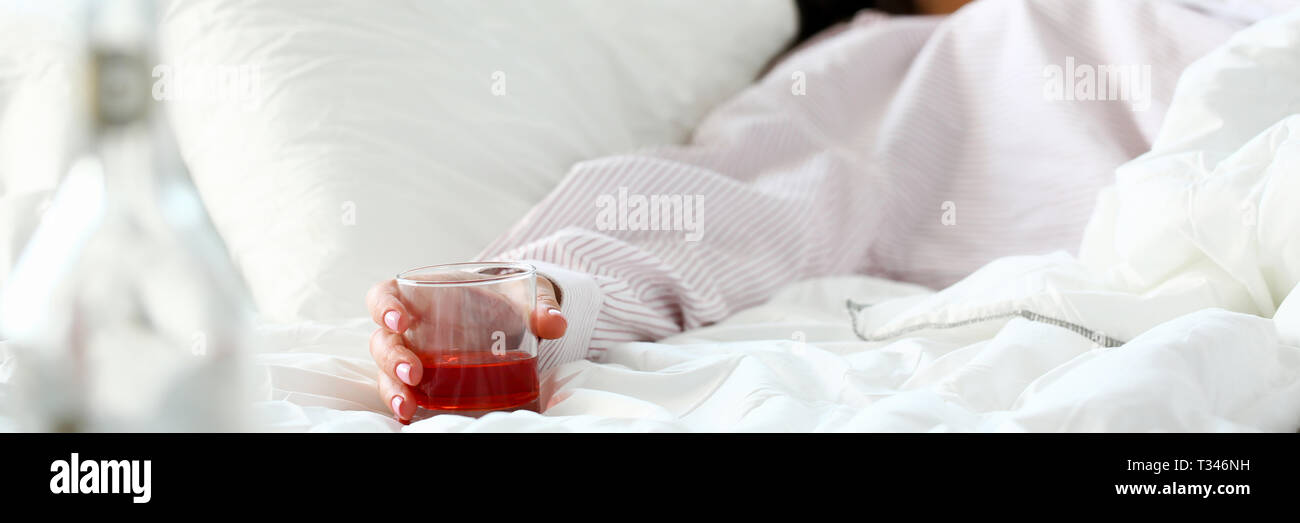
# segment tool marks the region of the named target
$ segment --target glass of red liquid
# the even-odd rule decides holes
[[[423,373],[420,383],[414,387],[414,397],[419,407],[416,419],[443,412],[475,416],[491,411],[524,409],[538,411],[537,338],[531,333],[529,320],[536,300],[536,271],[530,264],[503,262],[476,262],[429,266],[409,270],[397,275],[399,295],[412,317],[412,324],[404,334],[406,344],[422,361]]]

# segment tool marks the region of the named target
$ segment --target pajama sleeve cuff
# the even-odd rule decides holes
[[[550,263],[526,260],[537,268],[537,275],[546,277],[554,284],[567,325],[565,335],[556,340],[541,340],[538,351],[539,372],[562,364],[580,360],[587,357],[592,335],[600,308],[603,301],[603,293],[592,276]]]

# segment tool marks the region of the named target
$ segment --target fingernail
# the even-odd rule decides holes
[[[391,401],[391,406],[395,414],[399,417],[401,417],[401,407],[403,403],[403,398],[400,396],[394,396]]]
[[[549,315],[556,316],[561,316],[562,312],[558,309],[553,307],[548,307],[547,311],[545,312]]]
[[[411,368],[410,364],[404,362],[397,365],[395,371],[400,380],[407,385],[414,386],[415,384],[410,377],[410,372]]]
[[[398,321],[400,317],[400,313],[394,309],[390,311],[386,312],[383,318],[385,324],[390,330],[394,331],[398,331]]]

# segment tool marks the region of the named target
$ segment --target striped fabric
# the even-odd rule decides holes
[[[588,357],[599,361],[604,349],[621,342],[656,339],[721,320],[737,310],[761,303],[789,281],[822,275],[864,273],[936,287],[949,285],[996,257],[1076,249],[1099,188],[1111,182],[1113,168],[1149,149],[1182,69],[1247,23],[1175,1],[981,0],[946,18],[892,18],[866,13],[840,31],[792,53],[753,86],[714,111],[698,128],[691,143],[578,163],[550,195],[482,254],[482,258],[531,260],[560,287],[570,329],[562,340],[542,343],[541,368]],[[1149,67],[1149,108],[1130,99],[1057,100],[1045,88],[1048,67],[1069,65]],[[684,230],[635,230],[632,204],[625,210],[608,204],[638,196],[692,200],[700,210],[697,242]],[[1147,86],[1137,74],[1125,80],[1136,94]],[[609,210],[623,220],[610,228]]]

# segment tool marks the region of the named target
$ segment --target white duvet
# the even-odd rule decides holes
[[[764,306],[741,312],[721,323],[652,343],[628,343],[609,349],[606,363],[576,362],[553,369],[543,377],[544,412],[493,413],[477,419],[445,414],[403,426],[392,420],[374,385],[375,367],[366,352],[370,321],[266,327],[272,352],[257,355],[264,399],[256,408],[263,430],[372,431],[1295,431],[1300,425],[1300,292],[1293,292],[1300,279],[1300,10],[1252,26],[1186,71],[1153,151],[1119,168],[1115,185],[1103,192],[1077,258],[1062,252],[997,260],[955,285],[939,292],[867,277],[844,277],[793,283]]]

